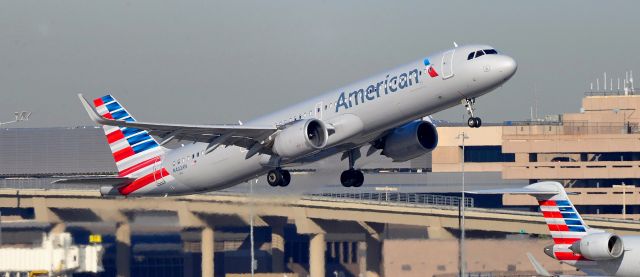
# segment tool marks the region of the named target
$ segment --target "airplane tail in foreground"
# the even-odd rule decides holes
[[[111,126],[103,126],[107,141],[112,152],[120,177],[140,177],[152,173],[162,167],[155,168],[161,164],[160,158],[165,149],[159,145],[155,139],[149,135],[147,131],[134,128]],[[94,99],[93,102],[97,112],[105,118],[125,121],[130,122],[136,121],[123,106],[111,95],[106,95],[102,97]]]
[[[554,246],[545,250],[547,254],[559,260],[583,260],[582,256],[575,253],[570,248],[574,243],[579,241],[588,234],[601,231],[596,229],[592,229],[585,224],[582,218],[569,199],[566,192],[561,184],[557,182],[539,182],[517,189],[507,189],[487,190],[471,192],[469,193],[486,194],[526,194],[534,196],[538,202],[539,206],[554,242]]]

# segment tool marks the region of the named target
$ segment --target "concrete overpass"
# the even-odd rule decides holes
[[[363,248],[366,252],[360,265],[362,270],[367,272],[367,276],[379,276],[382,244],[382,232],[384,224],[398,224],[424,227],[430,238],[449,238],[453,236],[446,229],[458,229],[458,208],[454,206],[383,202],[310,196],[292,197],[248,197],[244,195],[225,195],[209,194],[161,198],[102,198],[97,191],[27,190],[3,189],[0,193],[0,208],[33,208],[34,214],[33,223],[50,224],[52,233],[63,231],[69,223],[105,222],[114,224],[117,243],[117,258],[116,265],[119,276],[130,276],[129,268],[131,237],[130,221],[135,214],[153,212],[167,212],[176,214],[181,230],[199,230],[202,255],[202,276],[213,276],[214,268],[213,258],[216,227],[229,226],[247,226],[253,216],[254,226],[269,226],[272,230],[271,239],[272,267],[275,272],[284,272],[284,244],[283,225],[294,224],[298,233],[309,235],[309,271],[312,276],[325,276],[325,251],[327,234],[338,233],[364,234]],[[541,215],[537,213],[470,208],[465,213],[465,226],[467,230],[475,230],[514,233],[547,234],[547,228]],[[589,226],[610,230],[620,234],[636,233],[640,228],[640,222],[597,218],[584,218]],[[10,221],[22,221],[26,219],[3,217],[3,223]]]

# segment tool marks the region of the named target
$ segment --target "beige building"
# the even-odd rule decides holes
[[[626,206],[626,213],[633,214],[627,217],[639,218],[640,210],[639,196],[640,191],[635,187],[640,185],[640,110],[640,95],[592,95],[583,97],[581,111],[576,113],[566,113],[559,116],[557,121],[514,122],[498,126],[484,126],[478,129],[462,127],[439,127],[440,145],[433,153],[433,161],[432,168],[434,172],[457,172],[461,171],[462,151],[462,140],[460,135],[463,131],[466,135],[464,160],[466,172],[501,172],[503,180],[526,180],[530,183],[546,180],[560,181],[571,191],[578,193],[580,197],[575,197],[574,202],[583,213],[602,214],[615,217],[623,217],[622,206]],[[528,197],[505,196],[504,205],[527,206],[536,204]]]

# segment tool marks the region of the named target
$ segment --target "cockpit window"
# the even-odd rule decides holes
[[[477,58],[486,54],[489,55],[494,55],[499,53],[494,49],[485,49],[483,50],[477,50],[479,51],[469,53],[468,56],[467,60],[471,60],[472,59]]]

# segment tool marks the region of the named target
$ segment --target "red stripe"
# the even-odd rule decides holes
[[[562,218],[562,214],[560,212],[550,211],[543,211],[543,217],[546,218]]]
[[[581,240],[581,238],[553,238],[555,244],[572,244],[576,242]]]
[[[130,184],[119,189],[119,192],[123,195],[127,195],[153,182],[162,178],[162,176],[167,176],[169,175],[166,169],[162,167],[162,169],[146,175],[142,177],[137,179]]]
[[[571,252],[554,252],[556,259],[561,260],[586,260],[584,257],[579,254],[578,254]]]
[[[118,162],[122,160],[135,154],[134,150],[129,146],[125,148],[115,152],[113,154],[115,161]]]
[[[538,205],[543,206],[557,206],[557,203],[553,200],[541,200],[537,202],[540,204]]]
[[[103,115],[102,116],[108,119],[113,119],[112,115],[108,112]]]
[[[437,77],[438,75],[438,74],[433,67],[429,67],[428,72],[430,76],[430,77],[434,78],[432,77]]]
[[[121,171],[120,170],[119,176],[123,177],[131,174],[137,171],[154,163],[160,160],[160,156],[157,156],[139,163]]]
[[[107,140],[109,144],[110,144],[124,138],[124,135],[120,129],[118,129],[108,134],[107,135]]]
[[[97,107],[103,105],[104,105],[104,104],[101,98],[97,98],[93,100],[95,107]]]

